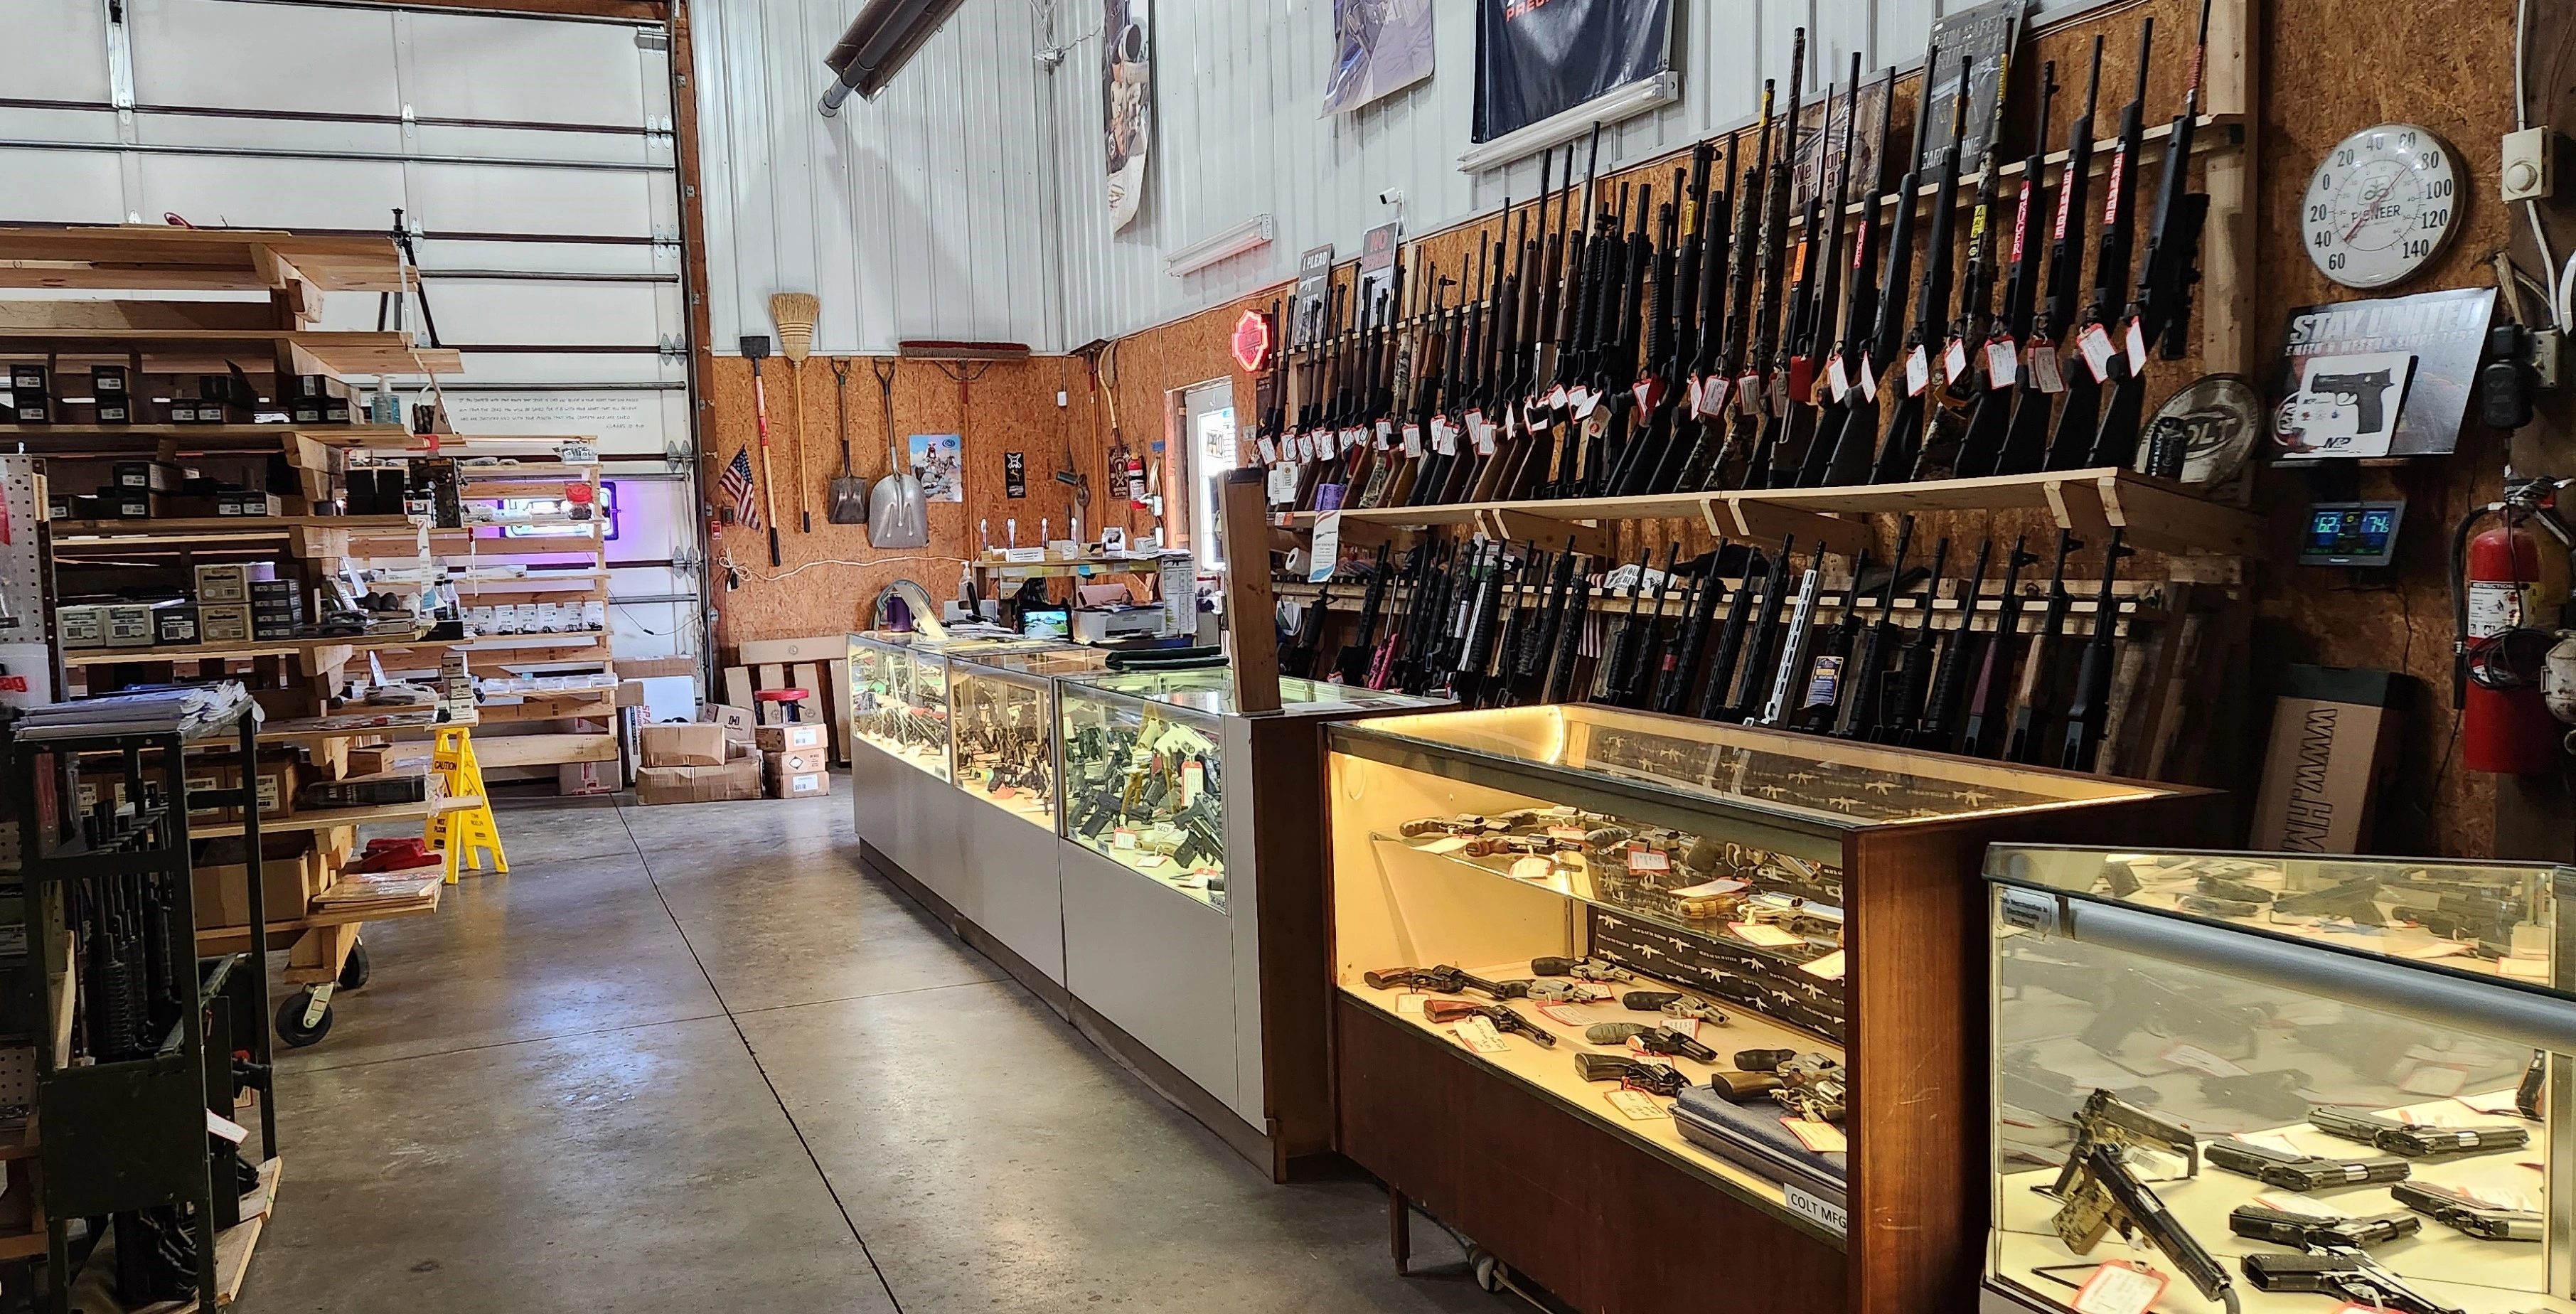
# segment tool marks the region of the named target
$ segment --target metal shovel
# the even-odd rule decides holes
[[[855,475],[852,468],[847,409],[847,390],[852,362],[846,358],[832,358],[829,362],[835,379],[838,432],[844,472],[829,482],[827,502],[827,519],[829,523],[843,525],[865,524],[868,519],[869,484],[866,478]]]

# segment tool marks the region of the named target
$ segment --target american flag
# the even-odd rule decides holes
[[[723,472],[720,483],[723,492],[733,500],[736,524],[756,531],[763,526],[754,492],[753,469],[747,446],[740,450]]]

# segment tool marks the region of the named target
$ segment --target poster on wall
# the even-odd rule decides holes
[[[909,439],[909,463],[911,472],[920,483],[925,501],[963,502],[961,436],[954,434],[912,434]]]
[[[1936,168],[1940,154],[1947,149],[1947,134],[1960,84],[1960,66],[1966,64],[1968,95],[1960,155],[1962,175],[1981,171],[1986,153],[1995,139],[2008,57],[2015,41],[2024,0],[1990,0],[1983,4],[1944,15],[1932,26],[1932,44],[1944,53],[1942,70],[1930,97],[1931,132],[1926,135],[1921,163],[1928,172]]]
[[[1303,346],[1315,342],[1322,334],[1331,291],[1334,247],[1325,245],[1307,250],[1301,255],[1292,311],[1291,346]]]
[[[1123,231],[1137,217],[1144,191],[1151,135],[1150,0],[1104,0],[1104,121],[1106,128],[1108,201],[1113,231]]]
[[[1334,0],[1335,58],[1327,82],[1319,118],[1355,110],[1433,75],[1432,0]]]
[[[2369,455],[2398,457],[2449,454],[2455,449],[2494,308],[2494,287],[2454,289],[2293,309],[2287,319],[2274,430],[2277,458],[2286,462]]]
[[[1659,75],[1670,67],[1672,0],[1478,0],[1477,67],[1472,137],[1475,142],[1489,142],[1632,83]]]

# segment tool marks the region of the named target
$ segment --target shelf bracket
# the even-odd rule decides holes
[[[1558,546],[1571,538],[1575,550],[1596,558],[1612,557],[1616,551],[1616,536],[1611,530],[1595,522],[1566,521],[1528,511],[1496,506],[1480,513],[1480,528],[1490,537],[1503,542],[1534,541],[1543,549],[1558,550]]]
[[[1775,541],[1787,535],[1841,555],[1852,556],[1875,542],[1871,524],[1863,520],[1846,520],[1760,499],[1756,494],[1726,496],[1707,504],[1710,529],[1724,538],[1756,543]]]

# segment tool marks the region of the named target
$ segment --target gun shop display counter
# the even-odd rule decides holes
[[[1254,1162],[1284,1180],[1295,1162],[1329,1150],[1322,826],[1322,723],[1343,718],[1438,707],[1442,700],[1285,679],[1278,713],[1238,714],[1225,667],[1107,670],[1102,652],[1052,641],[945,639],[877,633],[849,635],[854,823],[867,861]]]
[[[2208,793],[1583,705],[1384,717],[1328,731],[1336,1148],[1390,1185],[1398,1263],[1404,1263],[1404,1206],[1415,1203],[1579,1309],[1707,1310],[1709,1259],[1669,1238],[1716,1235],[1761,1264],[1729,1265],[1721,1280],[1742,1308],[1952,1314],[1975,1270],[1985,1157],[1982,852],[1994,836],[2196,835],[2218,816]]]
[[[2106,1308],[2296,1314],[2379,1308],[2425,1314],[2576,1310],[2576,1156],[2560,1155],[2576,1113],[2576,957],[2554,907],[2576,894],[2576,869],[2552,866],[2001,845],[1990,851],[1994,1155],[1985,1308],[1998,1313]]]

